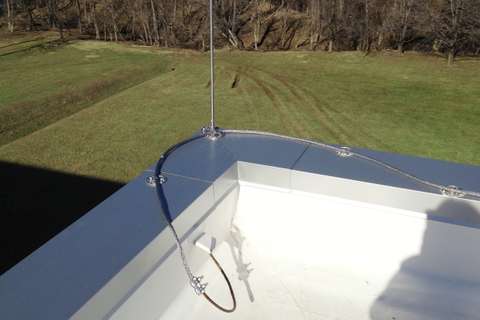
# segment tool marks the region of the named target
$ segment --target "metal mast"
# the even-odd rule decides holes
[[[210,97],[211,117],[209,126],[205,129],[205,133],[208,138],[214,140],[221,137],[221,133],[217,129],[215,121],[215,55],[214,32],[214,13],[213,0],[209,0],[209,11],[210,33]]]

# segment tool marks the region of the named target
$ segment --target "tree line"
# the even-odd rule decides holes
[[[335,51],[348,50],[361,50],[365,52],[388,49],[401,51],[412,50],[445,54],[451,64],[457,55],[478,55],[480,51],[480,0],[215,0],[216,40],[219,46],[228,46],[243,50],[278,50],[301,49]],[[154,46],[191,48],[207,50],[208,45],[208,0],[0,0],[0,24],[10,32],[52,29],[58,30],[62,39],[64,30],[76,30],[82,35],[105,41],[132,41]]]

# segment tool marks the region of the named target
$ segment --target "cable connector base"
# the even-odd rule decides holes
[[[214,127],[209,126],[202,128],[202,130],[201,131],[203,135],[210,140],[214,141],[224,136],[224,134],[218,127]]]

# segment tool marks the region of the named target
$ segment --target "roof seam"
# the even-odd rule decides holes
[[[288,169],[293,170],[297,164],[307,151],[307,150],[311,148],[312,144],[306,144],[304,149],[297,159],[294,161],[292,165],[292,166]]]

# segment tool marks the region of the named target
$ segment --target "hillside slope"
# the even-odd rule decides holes
[[[0,43],[0,145],[13,141],[88,107],[116,93],[138,84],[168,70],[169,61],[166,56],[160,59],[157,54],[144,50],[134,50],[127,46],[90,41],[61,43],[49,33],[41,33],[36,36],[9,43]]]

